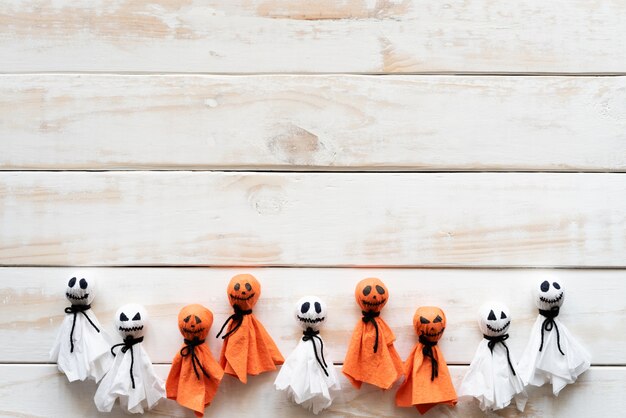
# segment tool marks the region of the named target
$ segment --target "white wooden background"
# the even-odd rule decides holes
[[[65,282],[76,269],[99,279],[100,290],[93,307],[104,326],[111,329],[113,312],[124,302],[145,303],[153,319],[145,345],[164,378],[180,342],[175,316],[184,303],[205,303],[216,315],[211,337],[229,313],[224,286],[235,273],[252,272],[263,282],[263,295],[256,312],[286,355],[296,344],[300,333],[289,315],[297,298],[311,292],[326,298],[331,315],[324,333],[333,363],[340,368],[352,327],[360,318],[352,293],[357,280],[373,274],[384,279],[392,295],[384,314],[398,337],[397,348],[404,359],[416,340],[410,323],[416,306],[436,304],[446,310],[449,324],[441,344],[458,384],[481,337],[474,322],[481,302],[497,297],[510,305],[514,318],[509,347],[519,358],[536,314],[530,289],[543,274],[556,275],[568,288],[562,318],[593,354],[593,367],[555,400],[546,388],[532,391],[525,415],[508,408],[499,416],[622,417],[626,379],[626,47],[626,1],[547,1],[273,0],[8,0],[0,6],[0,417],[95,417],[93,384],[68,384],[46,357],[63,315]],[[273,390],[274,373],[253,378],[246,387],[227,376],[207,417],[309,416]],[[345,381],[342,396],[323,417],[415,417],[415,410],[394,408],[392,391],[354,390]],[[463,402],[455,409],[434,409],[428,416],[484,416],[473,403]],[[147,416],[192,416],[169,400]],[[221,342],[208,338],[216,356]]]

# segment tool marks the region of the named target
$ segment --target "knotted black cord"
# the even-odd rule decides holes
[[[483,335],[485,339],[489,340],[488,346],[492,354],[495,346],[497,343],[501,343],[504,347],[506,351],[507,359],[509,365],[513,375],[517,375],[511,361],[510,356],[509,349],[505,342],[509,337],[508,333],[500,336],[493,336]]]
[[[204,375],[205,376],[210,379],[210,375],[206,371],[202,365],[195,352],[195,347],[199,346],[205,342],[205,340],[201,340],[197,337],[194,337],[193,340],[184,339],[185,346],[180,350],[180,356],[185,357],[191,355],[192,363],[193,368],[197,378],[199,380],[201,379],[198,371],[197,371],[196,363]]]
[[[221,338],[225,339],[232,334],[241,326],[244,316],[252,313],[252,309],[246,310],[242,310],[236,303],[233,307],[235,312],[228,318],[222,326],[219,332],[216,336],[216,338],[220,338],[219,337],[227,325],[231,320],[234,322],[236,321],[236,325]]]
[[[422,353],[425,358],[427,357],[431,359],[431,364],[432,368],[431,373],[431,382],[438,376],[438,361],[434,358],[433,349],[434,346],[437,345],[437,341],[431,341],[427,339],[424,335],[419,335],[419,342],[423,344]]]
[[[302,341],[309,341],[313,344],[314,352],[317,361],[319,365],[327,377],[329,376],[327,369],[327,365],[325,361],[323,350],[323,340],[318,335],[320,331],[315,331],[309,327],[304,331],[303,330],[303,334]],[[318,355],[317,348],[315,341],[316,339],[320,341],[320,345],[321,361]]]
[[[91,304],[83,305],[74,305],[74,304],[69,307],[65,307],[65,313],[69,314],[73,314],[73,321],[71,330],[70,335],[70,344],[71,348],[70,352],[73,352],[74,348],[73,335],[75,329],[76,319],[78,313],[82,313],[89,322],[98,333],[101,331],[97,327],[85,312],[91,308]]]
[[[140,337],[136,339],[129,335],[124,340],[124,342],[111,346],[111,355],[116,356],[113,349],[119,346],[122,346],[121,351],[122,353],[126,353],[130,349],[131,356],[131,360],[130,371],[129,369],[132,384],[132,388],[135,389],[135,383],[133,374],[134,356],[133,345],[137,344],[142,342],[144,338]]]
[[[377,322],[375,318],[380,316],[380,312],[368,311],[362,311],[362,321],[367,324],[369,322],[373,324],[375,328],[376,334],[376,338],[373,349],[373,352],[376,353],[378,348],[379,330]]]
[[[560,334],[559,329],[554,319],[558,316],[560,308],[557,305],[549,310],[539,310],[539,313],[546,318],[543,323],[541,329],[541,344],[538,350],[541,352],[543,347],[544,341],[544,330],[550,332],[553,328],[556,330],[557,338],[557,346],[560,353],[564,355],[560,345]]]

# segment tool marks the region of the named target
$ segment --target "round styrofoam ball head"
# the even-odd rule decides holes
[[[67,300],[73,305],[88,305],[93,302],[96,292],[96,281],[94,278],[86,277],[82,272],[74,272],[67,280],[65,295]]]
[[[553,277],[546,277],[538,282],[534,289],[536,306],[541,310],[550,310],[554,308],[562,306],[565,297],[564,288],[560,281]]]
[[[325,323],[327,315],[327,307],[324,301],[316,296],[303,296],[297,303],[295,307],[295,317],[297,321],[303,329],[310,328],[314,330],[318,330]]]
[[[511,317],[509,308],[501,302],[494,301],[486,303],[482,306],[479,312],[479,327],[483,334],[489,336],[500,336],[508,333],[511,321]]]
[[[134,338],[138,338],[143,336],[148,322],[148,315],[144,307],[138,304],[127,304],[118,309],[115,315],[115,325],[117,330],[123,338],[130,336]]]

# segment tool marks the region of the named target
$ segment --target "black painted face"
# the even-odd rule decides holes
[[[564,299],[564,290],[559,282],[552,280],[543,280],[538,285],[536,292],[536,305],[541,310],[550,310],[562,306]]]
[[[479,320],[479,326],[484,335],[493,336],[499,336],[507,333],[511,322],[510,317],[509,309],[503,304],[495,302],[488,303],[481,308]]]
[[[119,333],[124,337],[131,336],[134,338],[138,338],[144,335],[144,327],[147,322],[147,314],[143,306],[135,304],[127,304],[118,309],[115,320],[116,327]]]
[[[68,281],[65,296],[70,303],[74,305],[88,305],[92,303],[95,295],[95,281],[92,279],[88,279],[78,276],[72,276]]]
[[[310,328],[317,331],[326,319],[326,305],[322,300],[315,296],[306,296],[297,301],[295,313],[296,319],[303,329]]]

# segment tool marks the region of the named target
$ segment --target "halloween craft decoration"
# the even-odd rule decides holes
[[[326,304],[316,296],[305,296],[298,301],[295,311],[295,318],[303,330],[303,336],[295,349],[286,359],[274,383],[277,390],[285,391],[291,400],[316,414],[331,405],[336,392],[340,390],[340,384],[333,366],[332,362],[326,360],[323,340],[319,334],[319,330],[327,318],[327,311]]]
[[[471,396],[478,399],[481,410],[496,410],[506,408],[514,398],[518,410],[523,411],[526,403],[527,397],[522,380],[514,367],[515,362],[506,343],[511,322],[510,310],[503,303],[492,302],[484,305],[480,311],[478,323],[484,337],[479,346],[459,390],[459,396]]]
[[[396,395],[396,405],[403,407],[415,406],[422,415],[438,404],[446,404],[453,407],[457,402],[457,398],[443,354],[437,344],[446,327],[446,318],[444,312],[439,307],[421,307],[416,310],[413,320],[413,325],[419,337],[418,343],[416,343],[404,366],[404,372],[406,379],[400,387]]]
[[[184,339],[184,344],[174,358],[166,383],[166,389],[167,397],[175,400],[181,405],[194,411],[196,416],[202,417],[206,406],[210,405],[216,393],[224,373],[222,369],[213,357],[209,347],[204,343],[213,322],[213,313],[202,305],[193,304],[184,307],[178,314],[178,327]]]
[[[110,352],[115,357],[112,367],[103,378],[95,394],[94,401],[98,410],[102,412],[110,412],[115,402],[119,398],[121,407],[132,413],[143,413],[144,408],[152,409],[165,395],[164,383],[155,375],[152,364],[142,345],[145,329],[148,320],[148,316],[143,306],[135,304],[127,304],[118,309],[115,318],[115,325],[119,333],[123,337],[123,342],[112,346]]]
[[[529,341],[519,363],[518,368],[521,377],[525,384],[537,386],[550,382],[555,396],[568,384],[575,382],[578,376],[590,367],[591,358],[587,351],[582,347],[565,326],[557,317],[565,297],[564,288],[559,282],[552,280],[544,280],[537,285],[535,290],[536,305],[540,312],[532,328]]]
[[[92,379],[97,382],[103,377],[112,362],[109,352],[110,343],[91,308],[96,292],[96,283],[94,279],[87,279],[78,275],[69,279],[65,293],[67,299],[72,305],[64,309],[66,315],[57,334],[55,342],[50,352],[50,359],[57,363],[58,369],[66,375],[69,381]]]
[[[261,286],[257,279],[249,274],[241,274],[233,277],[230,282],[227,289],[228,299],[235,312],[228,318],[217,335],[219,338],[228,324],[227,332],[223,336],[224,342],[221,352],[219,362],[225,373],[236,377],[243,383],[247,383],[247,375],[257,375],[267,371],[276,370],[276,365],[283,364],[284,360],[276,345],[261,323],[255,316],[252,310],[261,295]]]
[[[355,298],[362,311],[362,318],[355,327],[349,345],[342,372],[358,390],[364,382],[388,390],[403,374],[403,364],[393,345],[395,337],[390,328],[380,316],[380,312],[387,302],[389,297],[388,289],[379,278],[367,278],[358,283],[355,290]]]

